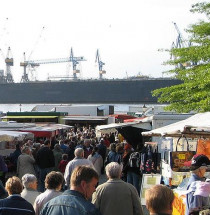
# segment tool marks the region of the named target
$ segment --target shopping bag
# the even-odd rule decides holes
[[[189,167],[185,167],[184,164],[184,162],[191,160],[195,153],[195,151],[189,151],[189,145],[188,141],[186,137],[181,137],[177,140],[176,147],[176,151],[171,152],[170,155],[171,167],[173,171],[178,172],[189,171]],[[177,151],[177,147],[181,138],[185,138],[185,142],[187,145],[187,151]]]

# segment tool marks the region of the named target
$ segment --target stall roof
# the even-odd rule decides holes
[[[69,129],[75,127],[73,126],[61,124],[46,124],[48,125],[43,125],[43,127],[48,126],[46,127],[51,127],[59,130],[62,129]]]
[[[182,135],[191,137],[195,136],[210,136],[210,112],[205,112],[207,113],[200,113],[190,117],[189,118],[172,124],[156,129],[146,132],[142,132],[142,135],[145,136],[169,136],[173,137],[180,136]]]
[[[27,128],[36,126],[35,125],[35,123],[24,123],[10,122],[12,121],[7,122],[1,121],[0,124],[0,130],[18,130],[22,128]]]
[[[108,119],[108,117],[106,116],[99,116],[101,117],[97,116],[69,116],[62,119],[65,120],[73,120],[82,121],[86,120],[91,121],[97,121],[95,120],[99,121],[102,121]]]
[[[137,128],[139,128],[147,130],[151,130],[151,124],[149,122],[145,121],[141,120],[143,121],[134,122],[122,123],[114,123],[106,125],[101,125],[96,127],[97,132],[98,131],[115,132],[116,130],[116,128],[129,127],[129,126]]]
[[[10,118],[15,119],[19,119],[28,118],[32,119],[43,118],[58,118],[58,116],[5,116],[1,118],[4,119],[12,119]]]
[[[48,124],[46,125],[34,127],[29,128],[21,129],[21,131],[27,131],[32,133],[36,136],[34,137],[52,137],[56,135],[58,131],[59,130],[64,129],[68,129],[73,127],[74,126],[70,126],[61,124]]]
[[[16,139],[16,140],[21,141],[25,139],[25,138],[32,139],[34,138],[34,135],[32,133],[28,132],[24,132],[10,131],[2,130],[4,131],[0,131],[0,141],[12,141]]]

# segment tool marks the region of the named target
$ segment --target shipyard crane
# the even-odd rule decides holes
[[[12,83],[14,82],[13,77],[11,71],[11,66],[15,65],[14,64],[13,58],[12,56],[11,49],[12,48],[8,47],[7,55],[5,59],[2,49],[1,51],[1,48],[0,51],[3,57],[6,64],[6,71],[4,77],[4,82],[8,83]]]
[[[32,60],[26,61],[25,59],[23,63],[22,61],[19,65],[24,67],[24,73],[22,79],[22,81],[28,81],[27,73],[26,72],[26,68],[30,66],[30,67],[34,68],[40,66],[40,64],[46,64],[59,63],[72,62],[73,68],[73,78],[76,79],[77,79],[77,73],[78,73],[81,71],[76,69],[77,65],[79,62],[80,61],[85,61],[85,58],[83,57],[74,57],[73,53],[73,49],[71,47],[70,57],[66,58],[49,59],[43,60]]]
[[[178,34],[177,39],[176,37],[176,42],[173,42],[171,48],[171,50],[175,48],[186,48],[191,46],[191,45],[190,41],[189,43],[187,43],[178,27],[176,23],[174,21],[173,23],[175,28]],[[184,68],[191,65],[193,65],[196,63],[191,63],[187,62],[185,63],[179,63],[177,67],[178,68]],[[177,58],[171,54],[171,60],[173,56],[175,60]]]
[[[175,28],[178,34],[176,41],[175,47],[177,48],[181,48],[188,47],[188,45],[182,35],[182,34],[177,25],[174,21],[173,23]]]
[[[104,67],[105,63],[101,61],[100,54],[99,53],[99,49],[97,49],[95,62],[99,63],[98,64],[99,72],[99,79],[102,79],[103,78],[103,74],[107,73],[105,72],[107,71],[103,70],[103,65]]]

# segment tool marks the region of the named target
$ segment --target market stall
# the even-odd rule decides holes
[[[33,140],[34,139],[34,135],[33,134],[29,132],[25,132],[9,131],[3,130],[2,132],[0,129],[0,154],[4,156],[6,156],[8,155],[15,150],[15,144],[20,141],[23,141],[29,139]]]
[[[33,133],[35,137],[42,137],[51,138],[55,136],[56,136],[56,130],[58,129],[54,128],[45,126],[44,127],[40,126],[36,127],[33,127],[29,128],[21,129],[22,132],[29,132]]]
[[[185,120],[180,121],[176,123],[146,132],[142,132],[142,136],[153,136],[160,137],[158,143],[161,149],[161,173],[164,181],[167,185],[176,187],[178,184],[180,189],[175,189],[175,200],[173,206],[173,215],[184,215],[185,211],[185,206],[186,202],[184,192],[185,186],[187,179],[190,175],[189,169],[185,167],[184,162],[190,160],[194,154],[203,154],[210,158],[210,111],[209,112],[196,114]],[[209,172],[207,172],[206,177],[209,178]]]

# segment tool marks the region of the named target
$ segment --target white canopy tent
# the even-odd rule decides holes
[[[11,121],[9,122],[0,121],[0,130],[4,130],[8,131],[11,130],[9,131],[19,130],[23,128],[25,128],[34,127],[35,125],[35,123],[19,123]]]
[[[184,120],[165,126],[160,128],[145,132],[142,132],[142,135],[145,136],[157,136],[174,137],[178,137],[182,136],[189,137],[210,137],[210,112],[204,112],[206,113],[202,113],[196,114]]]
[[[34,137],[35,136],[31,133],[29,132],[25,132],[9,131],[3,130],[2,132],[0,129],[0,142],[7,141],[15,141],[13,140],[21,141],[25,139],[33,139]]]

